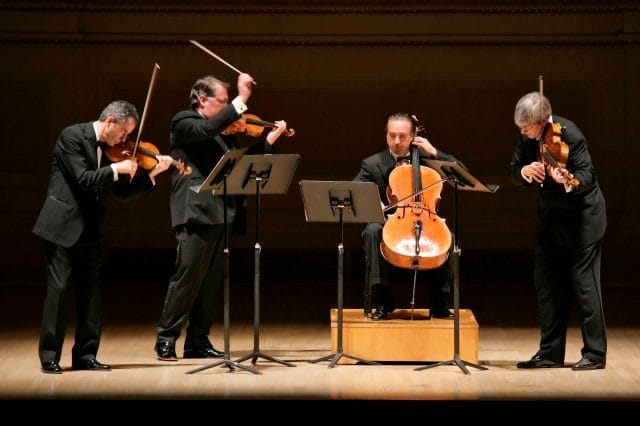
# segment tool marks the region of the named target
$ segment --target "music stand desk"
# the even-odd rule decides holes
[[[256,205],[256,233],[254,249],[254,345],[253,352],[240,358],[236,362],[242,362],[251,358],[253,365],[260,358],[279,363],[286,366],[295,367],[295,365],[266,354],[260,350],[260,340],[259,336],[260,326],[260,256],[261,252],[260,237],[260,214],[261,208],[260,195],[267,194],[286,194],[300,160],[300,154],[264,154],[262,155],[246,155],[242,157],[231,173],[227,189],[228,193],[236,195],[255,195]]]
[[[481,182],[459,164],[455,162],[436,160],[426,160],[427,165],[437,171],[443,179],[453,186],[454,190],[454,236],[453,241],[454,247],[453,252],[452,267],[454,275],[454,340],[454,356],[451,360],[443,361],[433,364],[420,367],[415,369],[417,371],[444,365],[457,365],[466,375],[471,374],[465,366],[470,366],[482,370],[486,370],[489,368],[460,359],[459,304],[459,259],[461,251],[459,244],[458,211],[458,190],[494,193],[499,188],[497,185],[485,184]]]
[[[311,364],[326,360],[331,360],[328,367],[333,368],[341,358],[345,357],[368,364],[378,365],[378,363],[355,357],[344,353],[342,345],[343,303],[343,266],[344,262],[343,229],[343,223],[384,223],[379,193],[376,184],[372,182],[335,181],[320,181],[302,180],[299,184],[301,190],[307,222],[324,222],[339,223],[340,239],[338,245],[338,267],[337,316],[338,320],[337,329],[337,352],[311,361]]]
[[[230,150],[223,155],[211,172],[201,185],[189,188],[198,193],[205,191],[211,191],[215,195],[222,195],[224,204],[224,287],[224,359],[186,372],[190,374],[221,365],[227,366],[230,371],[235,371],[235,367],[249,371],[255,374],[262,375],[260,371],[243,365],[230,359],[230,349],[229,344],[230,340],[229,275],[229,245],[227,211],[227,199],[228,195],[232,195],[227,190],[232,178],[233,170],[244,155],[244,150],[239,149],[235,150]]]

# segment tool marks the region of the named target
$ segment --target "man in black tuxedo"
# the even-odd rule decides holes
[[[410,151],[412,146],[418,147],[420,161],[427,159],[460,162],[452,156],[436,149],[426,138],[417,136],[415,118],[406,113],[398,112],[388,117],[386,128],[387,149],[365,158],[361,163],[361,168],[353,181],[376,183],[384,207],[390,204],[387,195],[387,188],[389,184],[389,176],[396,166],[404,164],[411,164]],[[365,253],[367,286],[369,282],[377,296],[377,311],[371,316],[371,320],[384,320],[396,307],[389,283],[391,266],[384,258],[380,249],[383,225],[379,223],[369,223],[364,226],[361,236],[362,247]],[[448,257],[442,266],[420,272],[429,284],[429,297],[430,317],[441,318],[452,318],[448,302],[453,275]]]
[[[172,174],[171,217],[177,243],[175,271],[170,280],[162,313],[158,324],[155,349],[159,360],[176,361],[175,343],[185,326],[184,358],[198,358],[221,357],[225,354],[215,349],[208,338],[215,314],[218,293],[223,280],[224,220],[224,201],[222,196],[207,192],[197,193],[189,188],[201,185],[226,151],[236,148],[236,137],[222,133],[240,119],[252,91],[253,77],[242,72],[237,79],[238,96],[229,103],[228,92],[229,84],[212,76],[206,76],[199,79],[192,85],[189,98],[189,109],[178,112],[172,120],[170,137],[171,155],[175,158],[183,160],[192,167],[192,173],[186,177],[176,172]],[[247,149],[247,153],[274,153],[273,145],[286,128],[286,121],[275,121],[275,126],[265,138]],[[243,223],[245,197],[228,197],[227,222],[231,228]]]
[[[520,99],[515,107],[514,120],[520,131],[510,166],[510,176],[514,184],[530,188],[532,184],[539,189],[539,198],[536,237],[534,276],[541,326],[540,348],[531,359],[517,364],[517,368],[551,368],[564,366],[566,335],[569,318],[569,301],[572,290],[580,309],[583,342],[582,357],[571,369],[579,371],[605,368],[607,343],[600,282],[601,243],[607,225],[605,200],[600,189],[584,135],[574,123],[565,118],[553,115],[549,100],[537,92],[531,92]],[[569,148],[565,158],[554,158],[555,165],[546,160],[544,164],[538,156],[542,145],[554,152],[552,145],[560,145],[554,139],[555,127],[560,129],[560,142]],[[556,155],[562,156],[563,149],[556,149]]]
[[[130,198],[155,187],[155,176],[168,169],[172,160],[169,156],[157,156],[158,164],[149,172],[136,177],[137,163],[128,159],[117,162],[110,162],[103,150],[124,142],[137,125],[138,113],[133,105],[125,101],[114,101],[105,108],[97,121],[72,125],[62,131],[54,147],[53,158],[46,199],[33,228],[33,233],[44,240],[47,265],[47,292],[44,302],[39,344],[39,356],[44,373],[61,373],[60,360],[66,327],[65,292],[72,284],[76,288],[76,320],[75,341],[72,351],[72,368],[82,370],[110,370],[110,365],[99,363],[96,358],[101,334],[101,247],[102,231],[106,213],[107,197],[110,192],[121,198]]]

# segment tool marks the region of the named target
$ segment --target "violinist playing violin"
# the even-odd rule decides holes
[[[410,148],[413,146],[418,148],[420,162],[425,159],[434,159],[461,163],[452,156],[435,148],[428,139],[417,135],[417,123],[415,117],[403,112],[399,112],[389,115],[386,126],[386,142],[387,148],[362,160],[360,169],[353,181],[374,182],[378,187],[383,211],[385,206],[391,204],[387,194],[391,172],[399,165],[411,164]],[[392,266],[383,256],[380,247],[383,231],[383,223],[369,223],[364,226],[361,236],[362,248],[365,254],[365,282],[371,285],[373,293],[376,294],[377,304],[376,310],[370,318],[375,321],[386,319],[395,309],[395,302],[390,285]],[[429,310],[431,318],[454,318],[449,309],[449,297],[453,275],[448,257],[441,266],[421,271],[429,286]]]
[[[238,95],[230,102],[228,93],[229,83],[212,76],[201,77],[192,85],[189,96],[189,108],[179,112],[173,117],[170,128],[171,156],[192,166],[192,174],[182,175],[176,171],[172,175],[172,187],[170,203],[172,224],[177,242],[175,270],[170,279],[164,305],[157,328],[155,351],[160,361],[174,361],[178,358],[175,349],[176,341],[185,327],[184,358],[200,358],[223,357],[224,353],[215,349],[208,338],[215,314],[218,294],[223,281],[224,219],[224,197],[207,192],[197,193],[190,189],[193,185],[200,185],[227,151],[237,148],[236,136],[226,131],[239,120],[247,109],[247,103],[252,93],[253,78],[249,74],[240,73],[237,80]],[[273,145],[286,129],[286,121],[276,121],[273,128],[258,142],[248,148],[247,154],[274,153]],[[245,220],[244,205],[246,197],[228,197],[227,210],[227,221],[229,226],[241,231]]]
[[[66,326],[65,302],[67,289],[73,284],[76,294],[76,316],[75,341],[72,351],[72,369],[108,371],[111,367],[96,360],[101,334],[101,244],[108,194],[113,193],[120,198],[131,198],[155,187],[155,177],[171,167],[172,157],[156,155],[157,164],[148,173],[136,175],[137,162],[129,159],[117,162],[110,161],[104,153],[107,148],[123,143],[138,124],[139,117],[136,108],[127,101],[112,101],[102,112],[97,121],[72,125],[62,130],[54,147],[46,199],[33,228],[33,233],[43,239],[47,266],[47,290],[44,302],[38,352],[43,373],[61,374],[60,361]]]
[[[515,106],[514,121],[520,133],[510,165],[510,176],[514,184],[525,187],[535,186],[539,192],[537,218],[534,277],[540,321],[540,336],[539,349],[530,360],[517,363],[517,368],[558,368],[564,366],[567,327],[569,322],[570,300],[572,292],[579,307],[583,343],[580,360],[571,366],[572,370],[580,371],[606,368],[607,340],[600,281],[601,243],[607,226],[605,201],[598,182],[585,137],[577,126],[568,119],[552,114],[551,103],[541,93],[531,92],[521,98]],[[539,155],[543,151],[552,155]]]

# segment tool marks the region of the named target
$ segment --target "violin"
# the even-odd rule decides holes
[[[437,172],[431,168],[419,165],[419,149],[413,146],[411,150],[412,164],[398,166],[390,173],[387,191],[388,198],[396,208],[395,213],[388,218],[383,228],[382,239],[380,246],[383,257],[390,263],[401,268],[414,269],[431,269],[439,267],[447,260],[451,243],[451,234],[443,219],[439,217],[436,211],[443,185],[442,180]]]
[[[152,170],[158,163],[155,155],[159,155],[159,151],[156,146],[149,142],[140,141],[135,154],[135,158],[138,166],[146,170]],[[133,158],[134,153],[135,142],[127,138],[124,142],[107,148],[105,154],[110,161],[114,162],[118,162]],[[172,165],[183,175],[188,175],[192,172],[192,168],[184,165],[183,160],[172,160]]]
[[[121,143],[107,147],[105,154],[110,161],[114,162],[118,162],[126,160],[132,160],[135,156],[135,160],[140,167],[146,170],[151,170],[159,163],[155,156],[160,154],[158,148],[151,143],[139,141],[145,123],[147,110],[160,67],[155,62],[149,86],[136,141],[131,140],[128,138]],[[191,167],[185,167],[182,161],[172,160],[172,165],[183,175],[189,175],[192,171]]]
[[[223,134],[227,135],[239,133],[254,137],[258,137],[262,135],[265,127],[271,128],[275,128],[278,126],[274,123],[261,120],[257,115],[251,114],[242,114],[241,118],[236,121],[223,131]],[[283,133],[284,136],[290,137],[295,134],[295,130],[291,128],[285,130]]]

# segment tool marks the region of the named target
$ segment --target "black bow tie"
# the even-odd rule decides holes
[[[108,144],[107,143],[102,141],[98,141],[98,147],[101,148],[102,151],[104,151],[108,148]]]
[[[404,157],[397,157],[396,159],[396,163],[399,164],[410,164],[411,162],[411,155],[408,155]]]

